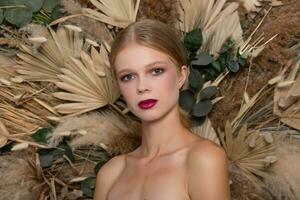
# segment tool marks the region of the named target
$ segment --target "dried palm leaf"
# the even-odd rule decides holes
[[[263,33],[254,40],[255,41],[252,41],[253,38],[253,36],[257,31],[262,24],[264,20],[269,13],[271,9],[272,8],[268,9],[266,13],[254,30],[246,40],[246,41],[241,43],[239,47],[239,54],[244,56],[247,57],[249,56],[256,57],[258,56],[261,51],[262,53],[262,51],[268,43],[272,41],[278,34],[276,34],[266,41],[264,43],[263,40],[265,40],[264,33]],[[251,41],[253,43],[250,43]]]
[[[275,148],[273,142],[268,138],[272,138],[272,135],[268,135],[262,134],[257,130],[250,132],[247,131],[247,126],[245,123],[235,138],[234,133],[230,124],[231,123],[227,121],[225,128],[225,133],[219,132],[219,137],[222,145],[227,155],[230,162],[238,167],[246,176],[250,180],[258,186],[262,185],[262,181],[256,176],[262,177],[266,177],[266,171],[270,164],[274,163],[277,159],[275,155]]]
[[[200,28],[203,33],[203,50],[215,55],[220,50],[224,42],[228,40],[229,37],[231,37],[239,44],[242,40],[242,31],[237,10],[239,4],[235,2],[227,3],[229,4],[225,7],[226,0],[205,0],[201,1],[197,0],[180,0],[180,4],[179,13],[180,14],[179,27],[183,32],[188,32],[196,28]]]
[[[49,28],[51,35],[46,41],[42,43],[36,51],[27,46],[22,44],[20,45],[22,52],[17,54],[20,59],[17,69],[23,79],[31,81],[47,81],[54,82],[59,80],[57,76],[58,74],[62,74],[61,68],[64,67],[64,63],[71,56],[79,59],[82,49],[89,44],[85,44],[82,33],[80,28],[71,25],[67,25],[59,28],[56,32]]]
[[[127,26],[131,23],[136,21],[137,12],[139,7],[140,0],[135,0],[137,1],[131,0],[90,0],[90,1],[99,11],[87,8],[83,8],[83,13],[87,16],[95,19],[107,24],[123,28]]]
[[[266,90],[266,86],[264,86],[252,97],[247,100],[244,100],[237,115],[232,121],[231,125],[232,125],[234,131],[238,128],[248,112],[249,112],[263,95],[262,95],[264,91],[268,91]],[[244,97],[245,99],[245,96]]]
[[[280,121],[296,129],[300,130],[300,77],[298,73],[300,66],[300,60],[299,60],[293,64],[289,74],[284,76],[284,72],[287,70],[288,66],[282,71],[280,76],[282,77],[280,81],[278,81],[274,93],[274,114],[280,117]]]
[[[198,126],[192,128],[192,132],[200,136],[210,140],[214,142],[219,145],[220,145],[220,142],[218,137],[213,127],[212,127],[210,119],[207,117],[204,122],[204,123],[199,126]]]
[[[108,63],[108,53],[103,44],[99,52],[92,47],[91,57],[83,51],[81,53],[81,60],[74,58],[70,59],[61,70],[63,74],[58,76],[61,82],[56,82],[56,85],[60,88],[68,92],[59,92],[52,94],[56,97],[63,100],[71,101],[74,103],[66,103],[56,106],[55,109],[60,113],[72,115],[76,115],[100,108],[106,105],[112,105],[116,101],[120,94],[113,72]]]

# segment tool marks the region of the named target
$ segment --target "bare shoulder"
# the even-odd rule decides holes
[[[211,163],[211,164],[215,163],[216,164],[219,162],[223,162],[227,161],[227,157],[225,152],[224,149],[213,142],[207,139],[201,139],[193,145],[193,147],[189,150],[187,160],[188,165],[202,165]]]
[[[203,139],[196,143],[190,150],[187,156],[187,163],[188,189],[191,199],[198,199],[217,200],[221,199],[225,200],[230,199],[229,185],[228,162],[226,154],[222,147],[207,139]]]
[[[106,200],[109,190],[122,171],[125,166],[125,155],[120,155],[112,158],[106,163],[102,166],[97,175],[96,182],[96,186],[94,196],[94,200]]]

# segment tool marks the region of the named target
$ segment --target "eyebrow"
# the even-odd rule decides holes
[[[156,64],[167,64],[167,62],[161,61],[156,61],[151,63],[150,63],[145,66],[147,68],[148,68]],[[129,69],[125,68],[124,69],[120,69],[122,70],[116,72],[116,74],[119,74],[123,72],[130,71],[133,69]]]

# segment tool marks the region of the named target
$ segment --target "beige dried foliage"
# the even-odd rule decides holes
[[[227,121],[225,128],[225,133],[219,131],[219,137],[222,145],[226,153],[228,158],[231,163],[239,168],[247,178],[253,182],[257,187],[262,186],[262,182],[259,177],[265,177],[269,166],[276,161],[275,147],[273,143],[269,143],[265,138],[262,133],[258,130],[254,130],[253,132],[248,132],[246,123],[244,124],[235,137],[234,133],[230,124],[231,123]]]
[[[103,44],[99,52],[92,47],[91,56],[82,51],[81,54],[81,60],[74,58],[70,59],[61,70],[64,74],[58,75],[60,82],[56,82],[56,85],[67,92],[59,92],[53,93],[54,96],[60,99],[73,102],[74,103],[65,103],[54,107],[60,113],[71,115],[77,115],[109,105],[113,106],[114,102],[116,101],[120,94],[113,72],[108,63],[108,53]]]
[[[204,122],[204,123],[199,126],[194,127],[192,128],[192,132],[202,137],[210,140],[219,145],[220,145],[220,142],[218,137],[213,127],[212,126],[210,119],[207,117]]]
[[[70,14],[77,14],[82,13],[83,6],[82,8],[82,6],[78,1],[74,0],[61,0],[60,3],[63,7],[66,12]]]
[[[231,182],[230,186],[231,200],[271,200],[272,198],[268,191],[265,190],[265,188],[259,188],[251,181],[250,181],[240,169],[234,165],[230,165],[229,168],[230,182]]]
[[[98,43],[106,42],[109,44],[111,44],[113,42],[113,38],[112,34],[108,29],[105,24],[102,23],[92,18],[82,15],[83,16],[79,16],[68,19],[66,22],[67,23],[75,24],[81,27],[88,36],[86,37],[97,41],[98,41]]]
[[[258,24],[246,40],[240,44],[239,49],[239,54],[244,56],[247,57],[251,56],[252,57],[256,57],[262,52],[266,45],[270,42],[275,38],[276,38],[278,34],[276,34],[270,38],[266,41],[266,39],[264,36],[264,32],[255,39],[253,39],[254,34],[255,34],[262,24],[266,17],[269,13],[271,9],[270,7],[266,12],[265,14]]]
[[[280,117],[280,121],[285,124],[300,131],[300,77],[298,72],[300,67],[300,60],[299,60],[291,65],[287,65],[285,69],[281,72],[282,80],[278,81],[274,92],[274,114]],[[284,73],[290,69],[290,71],[288,74]],[[291,84],[281,84],[289,82]]]
[[[231,122],[232,128],[235,132],[236,130],[240,125],[241,123],[245,118],[245,117],[254,106],[259,100],[263,95],[263,94],[266,90],[266,86],[264,86],[252,97],[247,97],[247,100],[244,100],[241,105],[240,109],[236,116]],[[244,97],[245,99],[245,96]]]
[[[36,83],[16,83],[12,81],[9,86],[0,86],[0,120],[2,120],[11,134],[15,134],[24,133],[29,134],[34,132],[40,127],[46,127],[50,126],[50,120],[47,119],[48,116],[58,116],[49,110],[51,110],[52,106],[60,101],[52,96],[50,92],[50,88],[41,85]]]
[[[274,0],[238,0],[246,10],[248,12],[259,12],[261,9],[263,5],[263,2],[269,2],[267,3],[271,6],[279,6],[283,5],[282,1]]]
[[[178,0],[144,0],[140,2],[140,4],[138,12],[137,20],[142,19],[151,19],[158,20],[170,25],[175,25],[176,22],[177,24],[178,16]]]
[[[140,0],[135,0],[137,1],[131,0],[90,0],[90,2],[97,8],[95,9],[85,8],[83,9],[83,13],[87,16],[93,18],[102,22],[110,25],[119,27],[124,28],[130,24],[131,23],[136,21],[136,18],[139,6]]]
[[[229,3],[225,0],[215,1],[217,0],[202,0],[204,1],[192,0],[187,1],[185,0],[180,0],[179,13],[180,17],[179,24],[179,29],[185,32],[188,32],[196,28],[201,28],[203,35],[203,41],[202,50],[206,52],[210,52],[212,54],[217,55],[223,44],[231,37],[239,44],[242,42],[242,31],[237,10],[238,6],[238,3],[234,2]]]
[[[22,78],[26,80],[33,81],[47,81],[54,82],[58,80],[57,75],[62,73],[60,69],[64,66],[64,62],[69,59],[70,56],[77,58],[80,57],[81,52],[86,45],[84,42],[83,36],[81,32],[79,32],[80,28],[77,29],[73,28],[68,28],[64,26],[59,28],[56,32],[50,28],[48,29],[52,36],[47,38],[47,41],[42,44],[37,51],[23,44],[20,45],[21,52],[16,55],[21,59],[18,61],[17,72],[20,73]]]
[[[288,199],[295,200],[300,198],[300,185],[299,187],[300,177],[299,171],[300,165],[300,139],[292,136],[287,132],[293,132],[288,130],[284,132],[276,131],[275,142],[278,160],[273,166],[272,170],[272,174],[265,178],[264,182],[265,182],[266,186],[276,199]]]
[[[89,145],[95,145],[104,147],[111,154],[116,154],[122,152],[126,152],[133,145],[132,140],[128,139],[138,134],[138,130],[134,128],[135,126],[134,122],[130,122],[123,119],[118,115],[110,111],[102,111],[96,113],[86,114],[66,119],[63,121],[56,127],[48,140],[51,145],[57,145],[67,135],[64,133],[68,132],[68,136],[67,136],[70,140],[70,146],[74,149]],[[86,134],[82,134],[83,131]],[[118,139],[122,138],[122,140]]]

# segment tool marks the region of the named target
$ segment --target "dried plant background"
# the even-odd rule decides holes
[[[232,199],[300,199],[300,193],[298,172],[300,160],[299,155],[299,114],[300,106],[299,77],[300,49],[299,37],[300,3],[295,0],[282,1],[204,0],[128,0],[58,0],[34,5],[36,12],[24,12],[31,7],[26,3],[20,8],[8,8],[0,2],[0,171],[0,177],[9,177],[0,184],[1,199],[87,199],[92,197],[94,187],[95,175],[101,166],[111,157],[134,150],[141,142],[139,122],[129,111],[118,89],[108,61],[110,45],[117,33],[129,24],[141,19],[148,18],[157,19],[176,27],[182,32],[183,38],[195,29],[200,29],[203,37],[201,48],[196,51],[201,54],[207,52],[214,59],[220,59],[227,48],[225,44],[230,40],[234,41],[232,48],[234,59],[245,58],[247,66],[234,73],[223,71],[215,80],[206,82],[195,100],[200,102],[204,88],[213,98],[210,103],[214,106],[211,113],[202,118],[203,124],[193,126],[192,131],[199,136],[210,139],[223,148],[227,154],[229,162]],[[20,15],[25,19],[17,18],[11,21],[7,13],[19,11]],[[31,23],[21,28],[12,25],[22,23],[30,17]],[[213,95],[214,87],[219,87],[219,96]],[[25,183],[22,188],[16,187],[20,182]],[[186,89],[192,81],[186,83]]]

